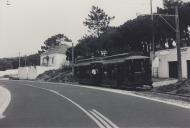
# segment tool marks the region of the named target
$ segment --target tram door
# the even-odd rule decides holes
[[[178,67],[177,69],[178,65],[177,67],[177,61],[173,61],[169,62],[169,77],[172,78],[178,78]]]
[[[188,78],[190,78],[190,60],[187,60],[187,66]]]

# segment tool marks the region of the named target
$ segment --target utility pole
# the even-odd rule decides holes
[[[19,54],[19,66],[17,67],[20,67],[20,51]]]
[[[175,7],[175,16],[176,30],[176,40],[177,52],[177,56],[178,70],[178,80],[181,81],[182,79],[182,68],[181,59],[181,55],[180,40],[180,33],[179,18],[179,14],[177,4]]]
[[[25,62],[25,68],[27,64],[27,55],[24,56]]]
[[[72,74],[74,77],[74,44],[72,42]]]
[[[155,42],[154,29],[154,24],[153,19],[154,21],[153,13],[152,0],[150,0],[150,9],[151,13],[152,27],[152,59],[154,59],[155,55]]]
[[[159,16],[171,29],[175,31],[176,35],[176,40],[177,54],[178,72],[178,81],[182,81],[182,68],[181,59],[181,55],[180,40],[180,33],[179,18],[179,12],[177,4],[175,7],[175,15],[165,14],[153,14],[152,11],[152,0],[150,0],[151,12],[151,18],[153,21],[153,16]],[[175,25],[177,26],[173,27],[164,17],[164,16],[169,17],[175,17]],[[154,46],[155,44],[153,39],[153,41],[153,52],[155,52]],[[152,38],[155,39],[155,37]],[[179,0],[174,0],[177,1]]]

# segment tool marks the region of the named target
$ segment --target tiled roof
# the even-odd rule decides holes
[[[63,45],[53,47],[48,50],[40,55],[48,55],[57,53],[61,54],[65,54],[67,50],[70,46],[69,46],[66,44],[61,44]]]

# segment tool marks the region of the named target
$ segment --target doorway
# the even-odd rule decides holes
[[[178,66],[177,61],[172,61],[167,63],[169,63],[169,77],[172,78],[178,78]]]
[[[187,76],[190,80],[190,60],[187,60],[187,75],[189,76]]]

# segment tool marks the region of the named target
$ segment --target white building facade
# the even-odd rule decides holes
[[[155,57],[153,61],[152,62],[152,73],[154,77],[165,78],[178,78],[178,74],[177,55],[177,50],[175,49],[168,49],[166,50],[162,50],[158,51],[155,53]],[[185,47],[181,48],[181,52],[182,70],[182,77],[185,78],[190,78],[190,47]]]
[[[68,65],[69,63],[66,59],[66,51],[69,47],[68,45],[64,44],[63,45],[55,47],[50,49],[46,52],[42,53],[40,59],[41,59],[40,62],[41,64],[39,65],[44,66],[53,67],[57,68],[57,69],[62,67],[64,65]]]

